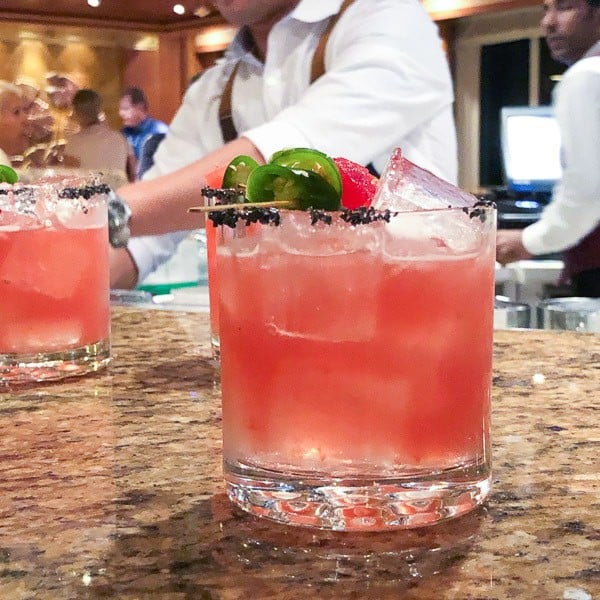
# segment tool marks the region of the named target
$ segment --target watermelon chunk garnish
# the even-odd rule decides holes
[[[367,168],[348,159],[339,157],[333,159],[340,172],[342,183],[342,191],[341,202],[342,206],[349,209],[353,209],[361,207],[369,207],[377,189],[378,179],[370,173]]]

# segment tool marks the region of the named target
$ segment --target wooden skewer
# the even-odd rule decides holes
[[[208,212],[221,211],[230,209],[261,208],[268,208],[272,207],[281,208],[293,208],[293,203],[290,201],[274,201],[270,202],[254,202],[242,203],[220,204],[209,206],[197,206],[188,208],[188,212],[199,212],[204,213]]]

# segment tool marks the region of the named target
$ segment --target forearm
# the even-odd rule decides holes
[[[204,226],[204,220],[201,215],[188,213],[189,207],[203,204],[201,190],[206,184],[206,175],[219,166],[228,164],[232,158],[240,154],[250,155],[260,162],[264,162],[264,158],[252,143],[245,138],[238,138],[185,167],[171,173],[149,180],[138,182],[121,187],[118,192],[128,203],[132,211],[131,230],[133,236],[162,234],[171,231],[195,229]]]

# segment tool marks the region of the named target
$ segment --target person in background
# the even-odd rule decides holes
[[[564,264],[562,279],[571,282],[573,291],[577,296],[600,297],[600,0],[546,0],[544,4],[545,11],[541,24],[546,34],[547,43],[553,58],[570,66],[554,91],[553,104],[561,135],[563,168],[562,180],[555,186],[551,200],[538,221],[522,230],[500,230],[497,237],[497,260],[502,264],[555,252],[561,252]]]
[[[144,92],[140,88],[134,87],[129,87],[122,94],[119,104],[119,114],[123,122],[122,132],[131,146],[135,157],[136,161],[140,161],[143,144],[149,135],[156,134],[163,134],[167,132],[168,126],[163,122],[150,116],[148,102]]]
[[[154,163],[154,155],[159,146],[166,134],[164,133],[156,133],[148,136],[144,142],[141,150],[140,159],[138,162],[138,171],[139,177],[142,177],[144,173],[152,167]]]
[[[457,178],[456,138],[453,114],[453,89],[447,61],[437,29],[418,0],[214,0],[214,4],[228,22],[241,28],[222,59],[190,86],[166,136],[154,156],[155,164],[140,182],[118,189],[118,194],[131,208],[130,228],[133,236],[177,232],[169,235],[132,238],[127,247],[111,250],[111,279],[113,287],[132,287],[171,255],[188,230],[202,226],[202,219],[187,212],[189,206],[204,204],[200,191],[206,184],[206,175],[242,153],[264,163],[275,151],[287,147],[313,147],[333,156],[343,156],[381,172],[394,148],[400,145],[406,157],[453,183]]]
[[[27,147],[29,142],[27,135],[27,116],[25,104],[20,87],[6,81],[0,80],[0,164],[10,166],[11,162],[10,158],[13,156],[21,155]]]
[[[50,142],[53,136],[54,120],[49,110],[49,104],[42,97],[40,88],[36,85],[35,81],[25,76],[20,76],[14,82],[21,91],[25,106],[28,122],[29,140],[30,144],[41,144]]]
[[[73,118],[81,128],[78,132],[68,137],[64,151],[64,166],[77,167],[97,171],[108,170],[122,172],[125,177],[129,155],[131,151],[126,139],[121,133],[111,129],[106,122],[102,110],[102,100],[98,93],[90,89],[83,89],[76,92],[72,100]]]

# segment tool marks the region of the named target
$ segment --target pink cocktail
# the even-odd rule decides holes
[[[28,186],[2,186],[0,190],[0,350],[0,381],[9,384],[60,378],[94,371],[107,364],[110,354],[110,321],[108,243],[106,196],[108,189],[102,185],[86,185],[69,181],[62,184],[52,183]]]
[[[233,501],[255,514],[294,524],[345,530],[382,529],[425,525],[470,511],[488,495],[490,479],[490,402],[494,276],[495,213],[490,207],[469,211],[454,209],[399,213],[388,220],[350,225],[334,213],[332,224],[312,223],[308,212],[281,211],[281,224],[221,227],[218,250],[224,462],[228,492]]]

